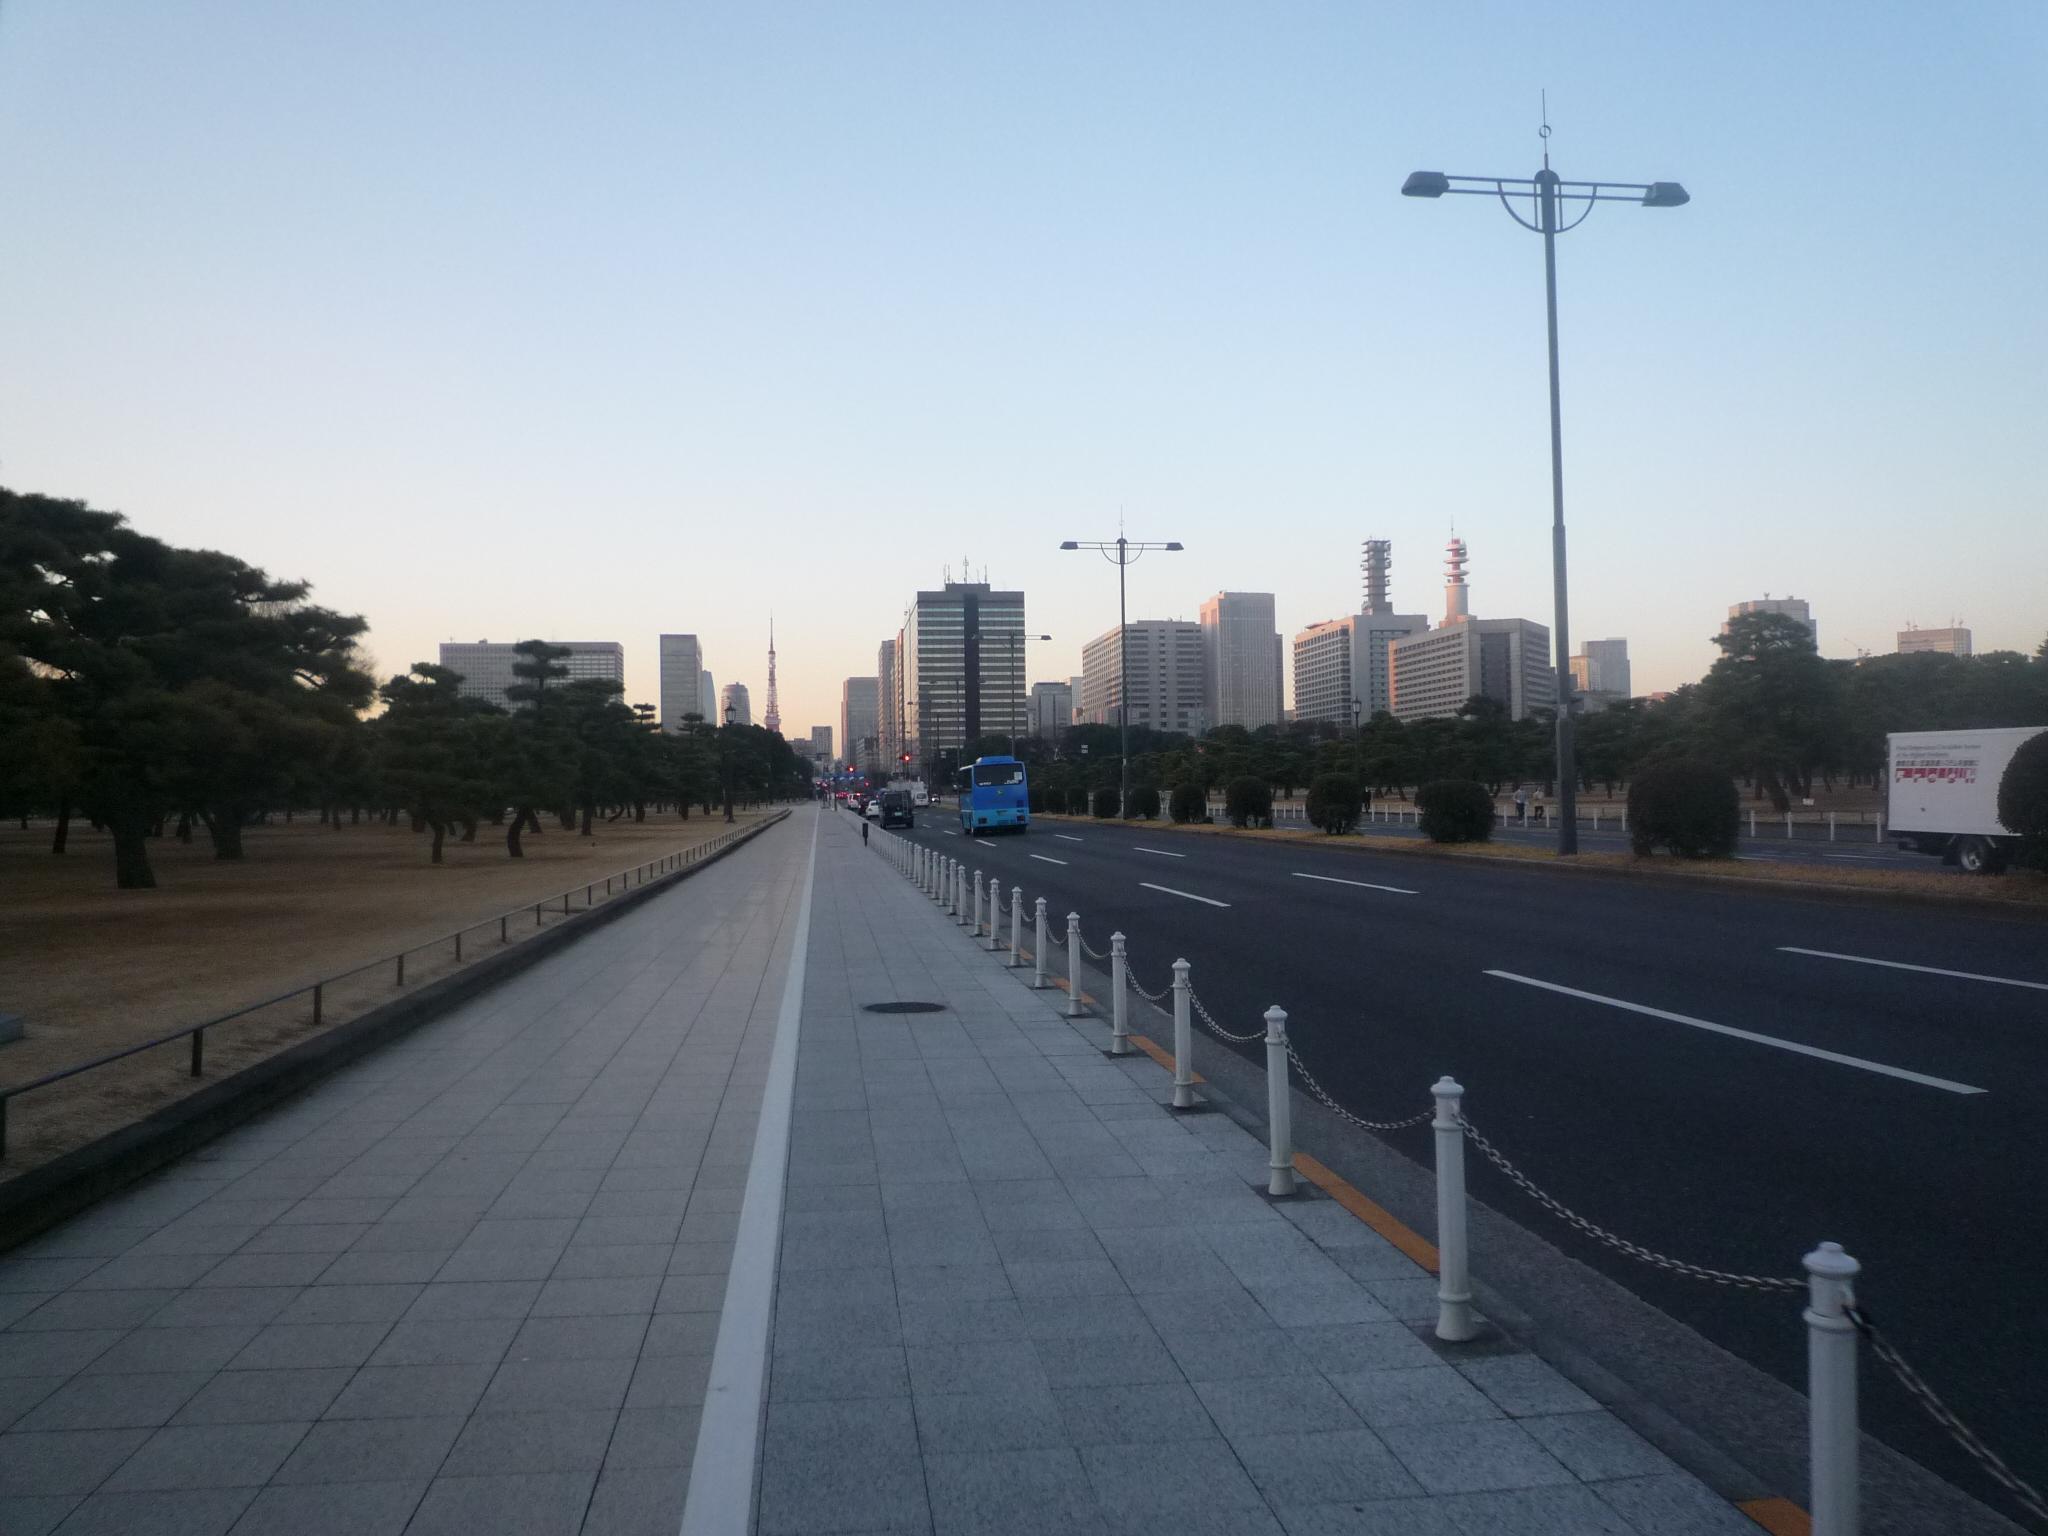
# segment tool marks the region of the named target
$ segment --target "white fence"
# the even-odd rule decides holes
[[[1287,1012],[1276,1005],[1265,1010],[1259,1029],[1235,1034],[1216,1020],[1192,988],[1192,964],[1176,958],[1167,985],[1152,993],[1135,978],[1125,935],[1114,932],[1105,951],[1086,943],[1078,911],[1065,919],[1067,1016],[1084,1017],[1083,954],[1110,965],[1109,1054],[1132,1053],[1128,991],[1172,1010],[1172,1108],[1194,1109],[1193,1020],[1230,1045],[1263,1045],[1267,1072],[1268,1194],[1281,1199],[1298,1193],[1292,1126],[1292,1079],[1326,1109],[1354,1127],[1385,1135],[1430,1122],[1435,1148],[1438,1272],[1436,1336],[1448,1342],[1470,1341],[1482,1331],[1473,1310],[1464,1148],[1472,1145],[1515,1187],[1551,1215],[1593,1240],[1640,1263],[1709,1284],[1761,1294],[1802,1297],[1808,1346],[1809,1500],[1812,1536],[1855,1536],[1860,1527],[1858,1391],[1859,1341],[1866,1343],[1904,1389],[2024,1512],[2048,1525],[2048,1498],[2016,1474],[1949,1409],[1857,1305],[1858,1262],[1834,1242],[1822,1242],[1802,1257],[1802,1275],[1755,1275],[1720,1269],[1658,1253],[1591,1221],[1547,1193],[1478,1130],[1464,1112],[1465,1087],[1446,1075],[1428,1089],[1429,1107],[1402,1118],[1374,1122],[1344,1107],[1309,1071],[1287,1034]],[[883,832],[874,845],[896,868],[990,951],[1003,951],[1001,886],[953,855]],[[1053,945],[1045,897],[1034,899],[1032,986],[1046,988]],[[1010,888],[1006,965],[1019,968],[1024,889]]]

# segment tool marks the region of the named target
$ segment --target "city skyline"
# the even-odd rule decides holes
[[[2032,423],[2048,341],[2048,297],[2031,273],[2047,215],[2015,196],[2048,123],[2033,77],[2048,41],[2040,8],[1993,2],[1953,15],[1731,4],[1708,16],[1472,8],[1452,68],[1440,17],[1310,5],[1281,18],[1217,5],[1001,15],[916,6],[792,16],[715,3],[674,14],[604,13],[565,43],[554,21],[456,1],[427,15],[389,5],[227,12],[196,28],[181,5],[118,13],[15,4],[0,28],[0,188],[20,237],[0,248],[0,482],[128,513],[144,533],[232,552],[371,622],[369,651],[386,677],[476,634],[610,635],[625,645],[628,702],[657,702],[658,634],[692,631],[721,676],[766,699],[762,614],[774,603],[784,716],[819,719],[955,549],[1032,602],[1034,681],[1079,673],[1082,643],[1116,622],[1113,575],[1056,549],[1111,523],[1187,548],[1131,570],[1131,616],[1192,619],[1216,590],[1272,591],[1281,635],[1356,609],[1357,541],[1394,540],[1396,609],[1432,611],[1421,569],[1453,525],[1487,552],[1487,610],[1551,622],[1540,248],[1492,207],[1419,206],[1397,192],[1417,167],[1535,169],[1537,91],[1547,84],[1561,172],[1681,179],[1694,203],[1658,218],[1599,215],[1562,248],[1559,281],[1574,635],[1627,635],[1638,693],[1670,689],[1705,673],[1728,604],[1764,592],[1801,592],[1822,616],[1824,655],[1889,652],[1911,618],[1964,613],[1978,653],[2040,644],[2048,447]],[[1871,240],[1868,202],[1900,179],[1941,185],[1955,213]]]

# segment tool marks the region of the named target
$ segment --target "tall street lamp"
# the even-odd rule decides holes
[[[1547,141],[1550,132],[1547,122],[1540,131],[1546,142],[1543,168],[1532,178],[1469,177],[1422,170],[1409,175],[1401,190],[1403,196],[1435,199],[1448,194],[1495,196],[1518,224],[1543,236],[1546,284],[1553,509],[1553,559],[1556,681],[1556,751],[1559,794],[1559,854],[1570,855],[1578,851],[1568,621],[1566,542],[1562,471],[1555,238],[1582,223],[1598,201],[1628,202],[1651,208],[1679,207],[1691,200],[1679,182],[1632,183],[1564,181],[1549,167]],[[1576,200],[1586,206],[1567,222],[1560,223],[1561,215]],[[1512,200],[1528,196],[1532,218],[1523,216]]]
[[[1020,646],[1027,640],[1050,642],[1053,637],[1048,634],[1028,635],[1020,633],[1008,636],[1011,664],[1010,671],[1011,697],[1017,704],[1018,712],[1023,713],[1018,657]],[[1017,735],[1014,728],[1010,734],[1010,756],[1015,757]],[[1016,716],[1011,718],[1014,725]]]
[[[1119,818],[1129,819],[1130,767],[1128,739],[1129,701],[1128,631],[1125,574],[1129,566],[1149,551],[1180,552],[1185,548],[1179,541],[1153,542],[1130,541],[1120,533],[1115,541],[1063,541],[1060,547],[1063,551],[1094,550],[1117,565],[1119,574],[1119,681],[1120,763]]]
[[[732,749],[731,732],[736,716],[735,706],[729,701],[724,712],[725,731],[721,737],[721,760],[724,802],[724,819],[726,823],[734,823]]]

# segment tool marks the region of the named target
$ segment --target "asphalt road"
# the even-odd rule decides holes
[[[924,817],[910,837],[966,861],[1050,902],[1057,932],[1074,909],[1097,950],[1124,931],[1137,981],[1157,991],[1176,956],[1192,961],[1194,989],[1227,1028],[1250,1032],[1277,1002],[1303,1059],[1347,1109],[1380,1120],[1426,1108],[1428,1084],[1446,1072],[1465,1085],[1470,1120],[1555,1197],[1635,1242],[1700,1264],[1749,1274],[1800,1275],[1799,1257],[1820,1239],[1838,1240],[1864,1264],[1863,1302],[1899,1347],[2023,1476],[2048,1483],[2048,1320],[2041,1307],[2048,1254],[2048,1085],[2048,924],[1981,915],[1734,891],[1168,832],[1155,826],[1040,821],[1025,835],[967,838],[943,808]],[[1563,1227],[1476,1156],[1468,1158],[1473,1194],[1743,1359],[1803,1389],[1805,1344],[1794,1300],[1720,1287],[1650,1269]],[[1918,1409],[1886,1382],[1863,1391],[1865,1427],[1983,1499],[1997,1501]],[[1430,1156],[1426,1126],[1389,1139],[1417,1160]]]
[[[1808,863],[1848,868],[1894,868],[1960,874],[1951,866],[1945,866],[1938,857],[1901,849],[1889,842],[1875,843],[1868,827],[1856,828],[1858,836],[1850,837],[1845,826],[1843,839],[1831,842],[1821,835],[1786,838],[1767,835],[1740,839],[1735,857],[1745,861]],[[1597,831],[1581,826],[1580,849],[1589,852],[1628,852],[1630,845],[1627,836],[1610,826]],[[1495,829],[1494,837],[1503,842],[1555,848],[1557,831],[1538,825],[1528,828],[1511,825]],[[1423,834],[1413,825],[1373,824],[1361,829],[1365,836],[1419,840]]]

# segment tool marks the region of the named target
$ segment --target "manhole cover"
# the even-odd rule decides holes
[[[881,1014],[919,1014],[945,1011],[945,1005],[927,1001],[892,1001],[864,1005],[864,1011]]]

